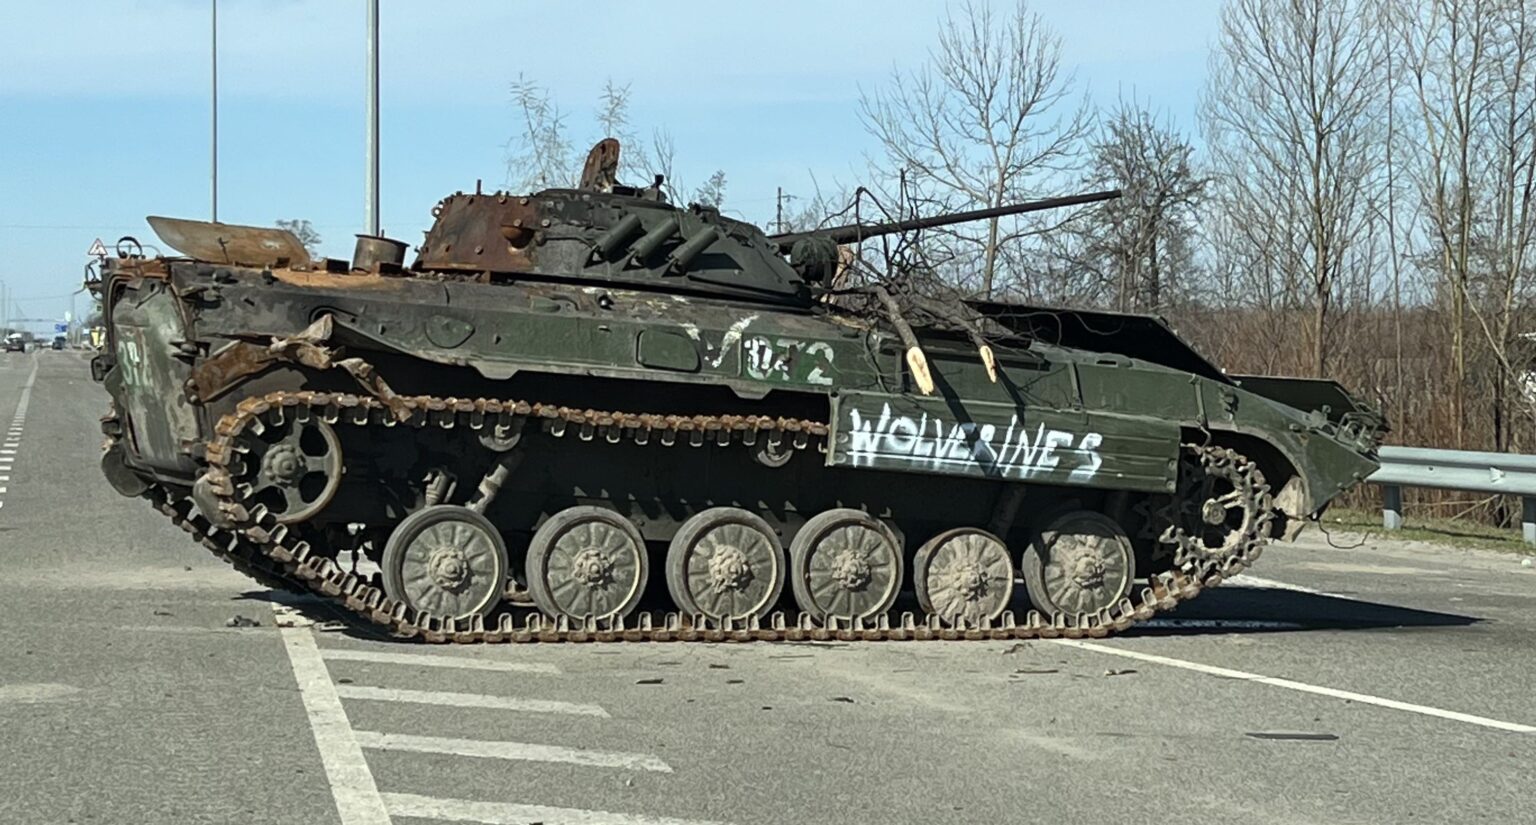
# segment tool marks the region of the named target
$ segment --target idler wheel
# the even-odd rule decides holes
[[[808,520],[792,541],[790,562],[791,580],[795,599],[800,609],[824,622],[831,618],[846,623],[855,618],[871,619],[888,611],[896,599],[903,577],[903,560],[900,543],[894,531],[882,522],[859,510],[842,508],[824,512]]]
[[[484,515],[457,505],[433,505],[411,514],[397,526],[388,539],[381,560],[385,591],[391,598],[437,616],[458,618],[488,614],[500,600],[507,576],[507,549],[499,532]]]
[[[240,484],[245,497],[256,503],[265,505],[278,523],[291,524],[304,521],[319,513],[332,500],[341,482],[343,470],[340,440],[332,426],[322,420],[307,416],[300,418],[282,418],[276,421],[253,420],[252,424],[236,441],[234,446],[243,466]],[[293,414],[274,409],[272,416]]]
[[[687,520],[671,541],[666,559],[666,573],[669,592],[678,609],[686,615],[703,615],[715,623],[766,616],[778,601],[783,591],[786,565],[782,545],[770,525],[756,514],[735,507],[719,507],[703,511]]]
[[[1006,545],[991,533],[973,528],[957,528],[939,534],[928,541],[917,552],[914,563],[914,589],[920,605],[925,612],[939,616],[948,626],[978,627],[984,622],[997,619],[1007,608],[1013,594],[1014,568]]]
[[[609,620],[625,617],[636,608],[644,592],[648,577],[648,561],[645,543],[638,529],[626,518],[610,510],[584,504],[558,512],[536,530],[527,552],[527,575],[531,597],[542,612],[552,618],[565,617],[574,621]]]
[[[1074,510],[1057,517],[1037,534],[1023,554],[1021,565],[1028,594],[1036,609],[1053,614],[1091,614],[1116,605],[1130,593],[1135,573],[1134,554],[1130,539],[1121,525],[1103,514],[1087,510]]]

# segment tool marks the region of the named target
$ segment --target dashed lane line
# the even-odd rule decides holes
[[[657,757],[646,754],[589,750],[512,741],[484,740],[399,734],[357,730],[353,734],[358,744],[365,748],[387,751],[435,754],[520,761],[562,763],[583,766],[672,773],[672,768]]]
[[[342,825],[390,825],[391,819],[349,721],[311,631],[306,628],[279,628],[281,633]]]
[[[10,473],[17,454],[24,429],[25,416],[30,402],[31,392],[37,377],[40,360],[34,352],[32,363],[32,367],[27,379],[22,388],[6,440],[0,447],[0,473],[7,473],[0,477],[0,481],[10,482]],[[0,497],[5,494],[9,488],[0,485]],[[5,501],[0,498],[0,508],[4,507]]]
[[[438,798],[399,793],[387,793],[382,796],[390,812],[396,816],[456,822],[480,823],[484,825],[526,825],[531,822],[546,825],[724,825],[718,822],[637,815],[598,811],[495,802]]]
[[[544,663],[517,662],[461,656],[387,652],[337,648],[325,648],[320,653],[326,660],[357,661],[398,665],[457,668],[461,669],[544,674],[559,674],[559,669],[552,664]]]
[[[580,715],[608,718],[609,714],[601,706],[552,700],[545,700],[466,693],[397,689],[349,684],[340,684],[334,689],[342,699],[408,703],[442,706],[557,714]]]
[[[1065,639],[1054,639],[1054,643],[1115,656],[1173,667],[1219,677],[1255,683],[1433,717],[1516,733],[1536,733],[1536,726],[1503,721],[1481,716],[1300,682],[1137,651],[1102,643]]]

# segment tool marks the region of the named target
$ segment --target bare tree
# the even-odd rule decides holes
[[[940,19],[938,43],[924,66],[910,72],[893,71],[887,87],[861,95],[860,114],[866,129],[879,141],[882,155],[874,164],[883,177],[886,200],[912,203],[924,211],[1000,206],[1038,193],[1043,182],[1071,168],[1089,121],[1086,103],[1071,106],[1072,77],[1060,72],[1060,41],[1021,0],[1009,12],[995,14],[991,6],[964,2]],[[965,227],[930,232],[928,241],[946,246],[946,257],[979,264],[981,293],[991,296],[997,284],[1005,249],[1030,233],[1031,222],[1022,220],[992,219],[980,235]],[[897,195],[896,178],[904,174],[905,191]]]
[[[548,91],[520,74],[511,85],[511,98],[520,120],[518,131],[508,142],[507,176],[509,185],[516,191],[529,191],[558,186],[569,186],[574,180],[575,163],[566,124],[567,116],[552,99]]]
[[[1385,105],[1380,79],[1383,63],[1380,36],[1365,24],[1354,0],[1234,0],[1223,9],[1221,40],[1212,58],[1211,77],[1202,112],[1218,181],[1217,204],[1226,212],[1235,247],[1225,250],[1262,290],[1287,309],[1306,305],[1310,310],[1308,370],[1319,377],[1328,373],[1329,337],[1339,278],[1373,272],[1378,246],[1368,240],[1367,227],[1380,186],[1381,114]]]
[[[1194,268],[1196,212],[1209,182],[1193,168],[1193,145],[1167,123],[1158,123],[1148,111],[1124,101],[1102,121],[1090,145],[1088,171],[1081,183],[1088,189],[1120,188],[1123,196],[1092,209],[1045,241],[1063,267],[1075,269],[1079,284],[1096,284],[1118,310],[1163,311],[1171,289]]]
[[[508,142],[508,183],[513,189],[526,191],[573,185],[578,179],[586,153],[574,149],[565,114],[546,89],[520,75],[512,85],[512,103],[519,113],[520,129]],[[654,128],[649,143],[638,138],[630,117],[630,84],[619,85],[609,77],[600,93],[592,118],[597,133],[586,145],[611,137],[621,142],[619,180],[634,185],[648,185],[656,174],[662,175],[668,194],[676,201],[683,190],[674,176],[675,143],[669,131]],[[718,169],[693,192],[693,199],[718,208],[724,199],[726,172]]]
[[[726,185],[726,178],[723,170],[716,170],[708,179],[695,190],[692,199],[694,203],[719,209],[724,201]]]
[[[1402,43],[1404,67],[1421,122],[1413,173],[1422,203],[1427,254],[1418,258],[1448,292],[1455,432],[1458,447],[1465,442],[1472,351],[1467,328],[1474,325],[1490,360],[1494,449],[1507,448],[1505,408],[1528,367],[1512,355],[1522,311],[1530,301],[1536,266],[1536,9],[1521,0],[1419,0],[1397,19],[1396,39]],[[1527,419],[1536,420],[1536,410],[1522,398],[1516,405]]]
[[[290,220],[280,219],[274,222],[277,227],[292,232],[312,257],[318,256],[318,249],[322,239],[319,233],[314,228],[308,219],[296,219]]]

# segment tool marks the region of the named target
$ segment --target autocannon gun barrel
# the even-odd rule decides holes
[[[1026,202],[946,214],[873,224],[854,223],[805,232],[784,233],[770,236],[770,240],[786,251],[798,240],[810,237],[826,238],[838,244],[850,243],[883,235],[1018,214],[1067,207],[1119,198],[1123,192],[1117,189]]]

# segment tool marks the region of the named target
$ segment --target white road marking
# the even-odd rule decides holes
[[[600,706],[551,700],[528,699],[478,694],[399,689],[354,685],[336,685],[336,691],[341,698],[352,699],[515,711],[609,717],[608,713]]]
[[[1226,579],[1224,583],[1231,585],[1252,587],[1264,589],[1277,589],[1298,592],[1307,594],[1340,598],[1338,594],[1330,593],[1303,586],[1256,576],[1246,573],[1242,573]]]
[[[385,793],[384,799],[389,811],[396,816],[445,821],[480,823],[484,825],[524,825],[534,821],[546,825],[724,825],[718,822],[682,819],[508,803],[434,798],[411,794]]]
[[[321,649],[321,655],[328,660],[359,661],[391,664],[436,667],[446,667],[477,670],[547,674],[556,674],[560,672],[553,664],[504,661],[445,655],[401,653],[335,648]]]
[[[1297,622],[1262,620],[1190,619],[1156,617],[1136,624],[1136,628],[1169,629],[1219,629],[1242,630],[1295,630],[1306,629],[1306,625]]]
[[[0,477],[0,481],[9,482],[12,468],[19,446],[31,392],[37,376],[40,361],[34,353],[31,371],[22,388],[13,417],[13,421],[6,439],[0,451],[0,473],[8,473]],[[0,485],[0,495],[6,494],[8,488]],[[0,507],[4,506],[4,501],[0,499]]]
[[[342,825],[390,825],[391,820],[366,760],[356,739],[311,631],[307,629],[282,628],[281,633]]]
[[[1503,721],[1470,714],[1395,700],[1220,667],[1208,665],[1081,640],[1055,639],[1055,643],[1106,654],[1178,668],[1220,677],[1251,682],[1391,709],[1403,711],[1517,733],[1536,733],[1536,726]]]
[[[671,767],[656,757],[645,754],[575,749],[566,747],[507,741],[465,739],[360,731],[352,732],[358,744],[365,748],[399,752],[428,753],[521,761],[553,762],[588,766],[672,773]]]

